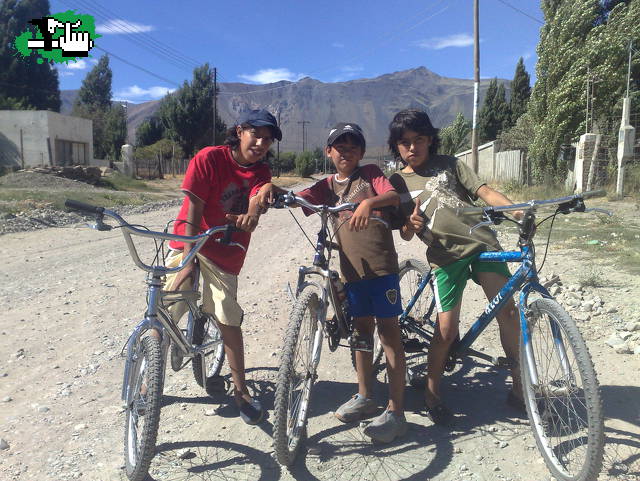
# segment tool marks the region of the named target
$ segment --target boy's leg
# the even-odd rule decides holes
[[[373,353],[369,351],[356,350],[355,355],[356,366],[358,385],[358,394],[365,398],[371,398],[372,392],[372,371]],[[358,317],[353,319],[354,325],[360,336],[368,341],[369,345],[373,345],[374,318],[370,316],[368,317]]]
[[[244,312],[237,302],[237,276],[224,272],[205,257],[198,255],[203,281],[202,286],[204,311],[214,315],[222,336],[226,355],[231,372],[234,389],[234,399],[245,421],[251,424],[261,421],[263,414],[262,408],[250,395],[247,388],[245,376],[244,349],[241,325]]]
[[[461,307],[461,298],[456,305],[450,310],[438,313],[438,319],[434,335],[429,347],[427,363],[427,374],[425,398],[426,404],[429,409],[441,404],[440,385],[448,355],[451,346],[458,336],[459,319]]]
[[[389,399],[388,410],[401,415],[404,411],[404,407],[405,373],[406,369],[405,360],[405,355],[402,344],[400,330],[397,317],[391,318],[381,318],[377,319],[378,334],[386,356],[387,371],[389,379]]]
[[[512,388],[513,394],[522,400],[522,387],[520,377],[520,370],[518,365],[519,357],[519,342],[520,330],[518,314],[513,299],[509,299],[505,306],[497,313],[501,342],[506,355],[515,365],[511,370],[513,384]],[[483,289],[488,300],[492,300],[503,286],[507,280],[504,275],[494,272],[476,272],[475,274]]]

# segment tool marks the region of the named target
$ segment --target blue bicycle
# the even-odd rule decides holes
[[[452,345],[446,369],[450,372],[459,360],[466,356],[480,357],[497,365],[508,365],[506,358],[492,357],[470,347],[510,298],[519,291],[518,307],[520,316],[520,365],[526,409],[537,445],[550,472],[558,479],[568,481],[596,480],[602,466],[604,434],[602,404],[599,386],[588,349],[573,319],[539,282],[533,240],[538,226],[548,219],[554,219],[558,214],[597,211],[609,214],[601,209],[587,209],[583,199],[604,194],[600,191],[546,200],[536,200],[509,206],[459,209],[459,213],[479,213],[484,220],[472,228],[509,221],[519,225],[519,250],[481,253],[479,259],[485,262],[518,262],[520,266],[465,334]],[[403,312],[399,319],[407,358],[407,376],[409,383],[416,386],[423,385],[428,347],[436,325],[435,302],[430,288],[431,274],[429,267],[419,260],[411,259],[400,264],[401,292],[407,301]],[[543,207],[556,207],[555,211],[536,225],[536,212]],[[502,212],[524,210],[523,221],[517,222],[506,217]],[[374,362],[380,363],[382,351],[377,342],[374,351]]]

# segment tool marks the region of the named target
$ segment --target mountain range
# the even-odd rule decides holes
[[[303,147],[303,125],[305,137],[304,143],[307,150],[324,145],[330,127],[339,121],[355,122],[363,128],[368,144],[368,156],[386,153],[386,142],[389,122],[397,111],[411,107],[425,109],[429,114],[435,127],[443,127],[449,124],[460,111],[468,120],[472,117],[473,103],[473,80],[442,77],[423,67],[382,75],[371,79],[360,79],[343,82],[326,83],[307,77],[294,82],[286,81],[260,85],[237,83],[220,83],[217,107],[220,118],[230,126],[239,113],[247,109],[266,108],[275,115],[279,114],[283,137],[280,147],[280,151],[301,151]],[[137,104],[128,103],[128,121],[129,141],[133,143],[137,126],[157,111],[160,101],[156,100]],[[61,91],[62,107],[60,112],[69,114],[78,90]],[[480,82],[480,106],[490,80],[486,79]],[[497,81],[503,84],[509,96],[509,80],[500,79]]]

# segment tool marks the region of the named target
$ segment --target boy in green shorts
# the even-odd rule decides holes
[[[409,240],[415,235],[427,245],[427,259],[433,270],[434,280],[433,284],[438,314],[438,323],[428,354],[427,383],[425,397],[427,414],[435,424],[447,424],[452,418],[451,412],[441,400],[440,383],[450,346],[457,339],[462,296],[467,280],[472,279],[482,287],[488,299],[493,299],[510,275],[506,263],[486,263],[477,261],[480,252],[502,250],[494,233],[487,225],[468,232],[478,221],[477,216],[464,216],[456,214],[456,208],[472,206],[473,200],[480,198],[490,206],[513,204],[507,197],[486,185],[465,164],[454,157],[436,154],[439,142],[438,130],[433,127],[427,114],[423,111],[410,109],[397,113],[390,125],[389,148],[405,165],[404,169],[392,175],[390,181],[401,196],[400,212],[402,221],[400,232],[402,239]],[[502,345],[513,366],[512,371],[513,385],[507,396],[507,403],[519,409],[524,410],[519,373],[517,366],[519,334],[518,315],[512,299],[497,315]],[[514,216],[519,217],[523,214],[519,212]]]

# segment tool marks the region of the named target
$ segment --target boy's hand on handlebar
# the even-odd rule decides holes
[[[365,229],[368,227],[369,219],[372,210],[368,201],[370,199],[366,199],[361,202],[354,212],[349,222],[349,226],[350,230],[360,231]]]
[[[265,211],[269,207],[274,203],[275,199],[275,195],[276,191],[272,183],[266,183],[261,187],[259,191],[255,196],[256,201],[261,210]]]
[[[253,232],[255,229],[258,223],[259,216],[254,214],[227,214],[226,217],[229,220],[234,224],[236,228],[248,232]]]

